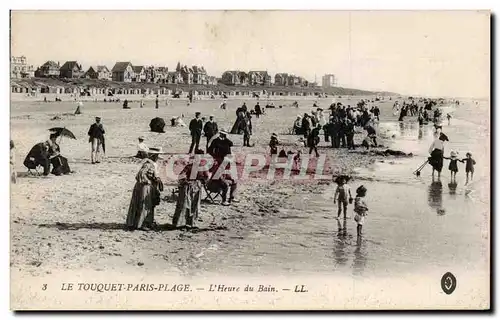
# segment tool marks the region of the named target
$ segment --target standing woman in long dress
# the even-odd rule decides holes
[[[172,224],[174,227],[189,228],[196,228],[195,224],[200,212],[202,187],[202,180],[208,180],[209,176],[208,171],[197,172],[196,176],[192,177],[191,174],[193,167],[193,155],[190,160],[190,161],[179,175],[179,181],[178,185],[179,191],[179,196],[177,200],[175,212],[173,218]],[[197,150],[196,154],[203,154],[203,150]]]
[[[136,182],[134,187],[126,221],[127,228],[130,230],[137,230],[150,231],[154,224],[154,209],[160,202],[160,193],[162,184],[155,165],[160,153],[150,150],[150,158],[146,159],[136,176]]]
[[[433,169],[432,173],[433,177],[436,170],[438,173],[438,177],[439,179],[440,175],[443,165],[444,145],[444,141],[449,141],[447,136],[440,132],[438,138],[434,140],[429,149],[430,156],[429,159],[429,163],[432,167]]]

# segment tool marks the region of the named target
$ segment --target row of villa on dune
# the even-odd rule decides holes
[[[231,71],[225,71],[222,76],[219,82],[229,85],[252,86],[269,86],[300,87],[314,87],[318,85],[315,83],[311,83],[302,77],[286,73],[277,73],[274,77],[274,81],[272,81],[272,76],[266,71],[251,71],[247,72],[236,70]]]
[[[204,67],[194,66],[191,67],[183,66],[179,63],[174,71],[169,71],[168,67],[146,66],[137,66],[128,61],[124,62],[116,62],[114,66],[110,69],[104,65],[91,66],[85,71],[77,61],[68,61],[61,65],[53,61],[47,61],[35,71],[34,76],[40,78],[46,78],[51,77],[69,79],[85,78],[130,83],[128,82],[147,83],[178,84],[194,84],[213,85],[217,84],[216,77],[209,76]]]
[[[295,96],[320,96],[322,92],[307,90],[285,91],[279,88],[271,89],[254,90],[249,88],[241,87],[226,87],[222,89],[206,87],[188,90],[182,90],[182,88],[172,87],[165,85],[150,86],[150,87],[143,86],[123,87],[111,82],[109,86],[103,86],[96,83],[62,83],[52,83],[48,84],[41,79],[29,81],[25,81],[25,79],[18,79],[11,82],[11,92],[25,95],[33,97],[38,97],[46,95],[70,95],[73,97],[95,97],[99,96],[110,97],[124,95],[131,95],[135,96],[139,99],[146,96],[155,95],[178,97],[187,97],[190,91],[195,96],[210,98],[249,97]]]
[[[194,65],[190,67],[179,62],[174,70],[161,66],[138,66],[129,61],[115,63],[111,69],[104,65],[91,66],[86,69],[77,61],[67,61],[63,64],[51,60],[46,62],[35,70],[33,66],[28,64],[25,56],[17,57],[12,56],[11,61],[11,78],[15,79],[36,77],[37,78],[76,79],[93,79],[129,83],[185,84],[210,85],[216,85],[220,83],[229,86],[267,86],[302,87],[316,87],[317,83],[311,83],[302,77],[286,73],[278,73],[273,77],[266,71],[251,71],[247,72],[238,70],[225,71],[220,78],[209,76],[204,67]]]

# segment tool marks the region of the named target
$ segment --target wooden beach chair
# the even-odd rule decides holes
[[[212,203],[216,203],[218,198],[220,198],[220,202],[221,204],[223,200],[222,197],[222,189],[219,184],[215,183],[209,183],[213,180],[208,180],[210,181],[203,181],[202,184],[206,194],[205,198],[202,200]]]

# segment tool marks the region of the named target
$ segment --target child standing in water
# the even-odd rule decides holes
[[[354,219],[357,223],[357,233],[358,237],[362,235],[362,227],[364,223],[365,219],[365,217],[367,214],[368,208],[364,198],[366,194],[367,190],[362,184],[361,186],[356,189],[356,196],[354,206],[354,211],[356,214],[354,218]]]
[[[456,152],[451,150],[450,157],[444,157],[442,158],[450,160],[449,167],[448,169],[450,170],[451,178],[451,182],[456,182],[456,174],[458,171],[458,167],[457,162],[462,160],[459,160]]]
[[[474,166],[476,163],[476,161],[472,158],[472,154],[469,152],[466,153],[466,158],[459,161],[467,163],[466,164],[466,184],[468,184],[469,180],[469,172],[471,176],[471,180],[472,182],[474,171]]]
[[[338,214],[337,219],[340,218],[341,213],[343,208],[344,215],[344,219],[346,219],[347,215],[348,197],[348,195],[350,200],[352,203],[352,197],[349,185],[347,185],[347,179],[344,177],[340,177],[336,179],[336,183],[338,184],[334,197],[334,205],[338,200]]]

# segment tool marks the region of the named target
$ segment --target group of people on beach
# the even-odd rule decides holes
[[[238,202],[236,198],[237,181],[227,173],[216,178],[212,177],[230,154],[234,143],[228,138],[228,134],[243,134],[243,145],[250,147],[250,137],[252,133],[252,120],[253,114],[258,118],[265,113],[258,102],[252,111],[244,104],[236,110],[236,120],[230,132],[220,129],[212,114],[207,121],[198,111],[189,123],[191,142],[188,152],[190,156],[179,176],[176,193],[176,206],[171,227],[182,227],[188,229],[196,229],[196,222],[199,218],[202,191],[220,193],[222,198],[222,205],[227,206]],[[354,136],[357,127],[366,130],[367,134],[361,145],[368,149],[378,145],[376,129],[381,113],[377,106],[368,107],[367,101],[362,100],[354,107],[333,102],[326,112],[318,106],[309,114],[299,115],[293,125],[293,133],[303,136],[302,140],[309,149],[309,154],[319,155],[317,147],[320,141],[320,131],[323,130],[324,140],[331,143],[331,148],[340,148],[355,149]],[[126,225],[129,230],[142,230],[147,231],[157,228],[154,217],[156,209],[161,203],[161,193],[164,189],[157,163],[165,152],[160,148],[147,147],[145,136],[138,137],[136,158],[144,159],[135,177],[135,182],[126,219]],[[48,176],[51,163],[53,167],[52,173],[57,175],[71,173],[67,159],[61,155],[60,147],[55,140],[60,136],[51,133],[48,141],[35,145],[24,161],[28,168],[40,166],[44,167],[44,174]],[[368,189],[361,185],[356,190],[356,195],[353,199],[348,182],[350,177],[342,176],[336,179],[337,186],[334,197],[334,203],[338,203],[337,218],[346,217],[348,205],[354,203],[355,220],[357,224],[357,234],[361,237],[368,210],[365,198]],[[452,151],[449,157],[444,157],[444,145],[448,138],[444,133],[438,132],[437,137],[430,148],[428,161],[440,177],[444,159],[450,160],[449,169],[453,180],[455,180],[459,162],[466,163],[467,182],[473,178],[475,161],[469,151],[464,159],[459,159],[456,152]],[[101,164],[101,152],[105,152],[105,130],[100,117],[96,117],[88,132],[89,142],[91,146],[91,164]],[[191,173],[195,156],[206,154],[214,158],[214,164],[208,172],[199,172],[194,178]],[[275,132],[271,137],[269,145],[271,155],[277,154],[279,141]],[[416,104],[402,104],[412,114]],[[206,136],[206,144],[204,150],[200,149],[201,137]],[[420,108],[417,112],[420,117],[429,110]],[[14,146],[11,140],[11,151]]]
[[[292,133],[304,136],[305,145],[310,148],[309,155],[314,151],[318,157],[317,146],[320,141],[320,130],[323,130],[324,142],[331,142],[331,148],[345,148],[355,150],[354,136],[356,131],[356,127],[365,129],[367,134],[361,145],[367,149],[373,146],[378,146],[377,141],[376,124],[379,121],[381,112],[377,105],[369,108],[365,102],[359,103],[357,107],[346,106],[339,102],[330,104],[329,110],[330,114],[326,117],[322,108],[317,107],[317,109],[312,111],[310,116],[307,112],[303,116],[298,115],[293,125]]]
[[[171,226],[175,228],[179,227],[183,229],[197,229],[196,225],[201,209],[202,191],[219,194],[222,199],[221,205],[228,206],[239,201],[235,199],[237,187],[237,182],[230,174],[224,173],[215,178],[215,174],[223,163],[227,156],[231,155],[231,149],[233,142],[227,138],[228,132],[219,129],[213,115],[209,115],[209,121],[203,121],[200,112],[196,112],[194,118],[190,121],[189,128],[192,140],[188,153],[190,159],[183,163],[184,167],[179,174],[177,189],[174,193],[176,197],[176,206]],[[136,182],[132,196],[126,221],[127,229],[132,230],[138,230],[148,231],[155,228],[154,215],[155,208],[160,204],[160,193],[164,188],[159,175],[157,162],[163,151],[159,148],[148,148],[145,142],[145,138],[141,136],[137,145],[138,151],[136,157],[146,159],[136,176]],[[193,177],[192,173],[195,157],[205,155],[205,153],[213,158],[214,164],[208,171],[198,172]],[[206,151],[199,148],[202,135],[207,138]]]

